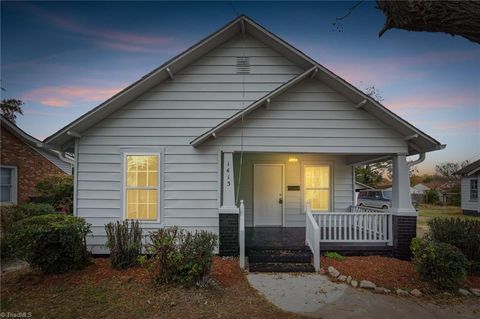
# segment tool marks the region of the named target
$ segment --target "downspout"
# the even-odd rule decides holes
[[[422,163],[425,159],[425,153],[419,153],[419,158],[416,160],[408,162],[407,165],[409,167],[411,167],[418,164]]]

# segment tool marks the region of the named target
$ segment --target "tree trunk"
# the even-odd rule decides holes
[[[390,29],[395,28],[412,31],[444,32],[452,35],[459,35],[473,42],[480,43],[480,1],[476,0],[472,1],[442,1],[420,0],[393,1],[383,0],[377,0],[377,6],[385,15],[387,19],[384,28],[380,31],[379,36]]]

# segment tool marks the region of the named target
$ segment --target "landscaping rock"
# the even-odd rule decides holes
[[[348,276],[346,280],[347,284],[350,284],[352,280],[352,277],[350,276]]]
[[[390,289],[386,289],[385,287],[384,291],[386,294],[390,294],[392,291]]]
[[[471,294],[468,290],[460,288],[459,290],[458,288],[458,293],[463,296],[470,296]]]
[[[340,281],[345,282],[347,278],[348,277],[344,275],[340,275],[337,279]]]
[[[406,291],[401,289],[397,289],[396,292],[397,295],[402,296],[407,296],[410,294]]]
[[[480,297],[480,289],[474,288],[470,288],[470,292],[474,295],[478,297]]]
[[[336,278],[340,275],[340,272],[335,268],[331,266],[328,267],[328,272],[331,277]]]
[[[358,285],[358,281],[354,280],[351,280],[351,283],[350,283],[352,287],[356,288]]]
[[[360,288],[371,289],[375,289],[376,285],[373,282],[365,280],[362,280],[360,283]]]
[[[375,293],[386,294],[390,291],[389,290],[383,287],[375,287],[374,290]]]
[[[414,289],[410,292],[411,294],[412,295],[416,297],[420,297],[422,294],[422,292],[418,289]]]

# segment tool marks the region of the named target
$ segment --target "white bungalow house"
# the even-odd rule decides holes
[[[480,177],[480,159],[466,166],[458,171],[457,174],[461,176],[461,207],[464,214],[469,215],[480,216],[480,202],[478,198],[478,194]]]
[[[92,224],[93,234],[87,240],[92,253],[106,253],[104,225],[113,220],[140,219],[145,232],[174,225],[190,230],[207,230],[220,235],[219,253],[223,255],[240,255],[243,268],[245,250],[249,256],[251,270],[271,269],[271,262],[298,262],[301,254],[287,258],[265,255],[265,250],[285,249],[303,253],[308,264],[313,253],[314,266],[318,271],[320,250],[385,251],[401,258],[408,258],[410,239],[415,236],[417,211],[411,206],[407,156],[419,154],[422,161],[425,153],[442,149],[442,144],[407,122],[306,55],[245,16],[240,16],[213,34],[207,37],[49,137],[44,141],[60,150],[75,153],[75,213]],[[363,210],[354,207],[355,190],[354,165],[393,158],[393,204],[389,211]]]

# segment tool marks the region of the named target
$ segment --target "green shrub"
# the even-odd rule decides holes
[[[35,202],[47,203],[52,205],[58,211],[64,213],[71,214],[73,211],[73,176],[67,175],[50,175],[45,177],[37,183],[36,187],[36,191],[39,196],[35,198]]]
[[[435,189],[430,189],[425,192],[426,200],[427,204],[432,204],[436,205],[440,203],[440,199],[438,191]]]
[[[476,273],[480,272],[480,221],[470,220],[464,220],[456,218],[446,219],[448,218],[434,218],[428,222],[430,231],[429,236],[432,240],[447,243],[456,247],[466,256],[470,264],[469,271],[471,273]]]
[[[85,236],[90,232],[90,225],[80,218],[68,215],[58,214],[52,214],[48,215],[36,216],[21,220],[15,224],[12,234],[12,238],[16,251],[17,256],[26,260],[32,266],[37,267],[47,274],[54,273],[61,273],[73,269],[82,269],[89,261],[89,255],[86,249],[85,240]]]
[[[192,233],[180,230],[176,227],[164,228],[150,234],[151,243],[148,248],[149,253],[152,254],[151,265],[157,283],[175,283],[187,286],[195,284],[200,285],[207,281],[210,272],[214,254],[213,251],[217,244],[218,236],[214,234],[204,231]]]
[[[116,223],[111,222],[105,226],[107,237],[107,241],[106,245],[110,250],[110,262],[112,267],[118,269],[124,269],[137,264],[137,261],[142,249],[142,230],[138,221],[132,221],[130,224],[128,220],[121,223],[117,221]]]
[[[341,261],[345,259],[345,257],[340,254],[336,252],[326,252],[324,255],[329,258],[331,258],[335,260]]]
[[[55,210],[50,204],[25,203],[18,205],[4,206],[0,207],[0,223],[2,236],[1,245],[1,255],[2,259],[9,259],[13,257],[15,250],[11,238],[11,232],[16,222],[29,217],[50,214],[54,214]]]
[[[416,269],[422,280],[432,283],[441,289],[449,289],[457,287],[465,279],[468,262],[466,258],[458,248],[446,243],[437,242],[426,239],[414,238],[412,241],[411,248],[414,258],[414,262]]]

